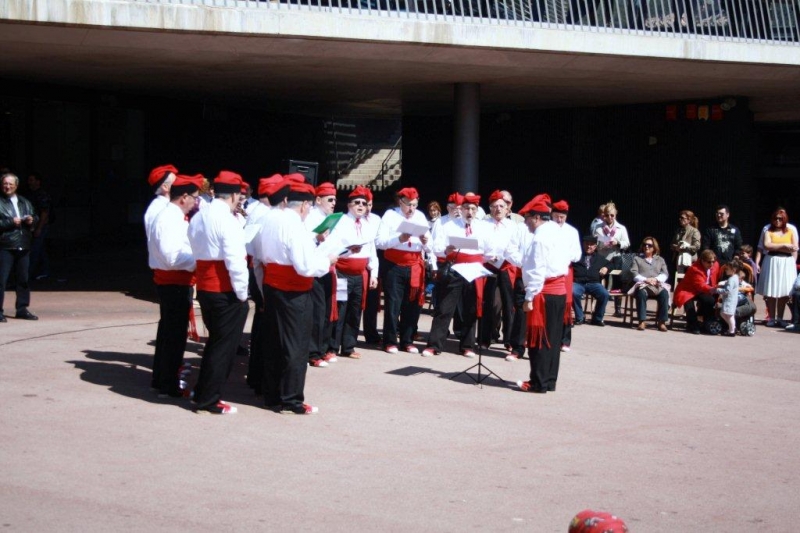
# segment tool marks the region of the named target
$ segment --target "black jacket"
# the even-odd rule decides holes
[[[584,252],[579,261],[572,263],[573,271],[573,282],[582,284],[587,283],[599,283],[601,279],[599,271],[604,267],[609,266],[610,262],[598,253],[594,253],[591,257],[591,263],[588,270],[585,265],[586,253]]]
[[[0,195],[0,249],[9,250],[30,250],[33,230],[38,221],[38,216],[35,212],[32,205],[28,200],[21,196],[17,195],[20,218],[24,218],[29,215],[34,218],[33,224],[29,225],[24,223],[19,227],[15,225],[13,219],[17,216],[10,198]]]

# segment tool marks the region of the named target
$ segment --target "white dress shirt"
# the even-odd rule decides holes
[[[418,237],[412,236],[406,243],[401,243],[399,239],[401,233],[397,230],[401,223],[406,219],[402,214],[398,207],[387,211],[382,218],[378,233],[376,244],[378,248],[383,250],[394,249],[407,252],[416,252],[429,251],[428,245],[423,245]],[[414,223],[420,225],[428,225],[427,217],[419,211],[415,211],[409,220]],[[430,230],[423,235],[430,239]]]
[[[191,220],[188,234],[192,250],[196,261],[204,260],[211,261],[223,261],[228,271],[233,289],[239,301],[246,301],[249,277],[247,268],[244,230],[231,211],[229,205],[220,199],[213,199],[208,208],[200,210]]]
[[[543,289],[545,280],[567,274],[570,265],[569,248],[564,241],[561,229],[554,221],[547,221],[538,227],[527,243],[523,258],[522,273],[526,291],[525,300],[530,302]]]
[[[329,272],[330,262],[327,256],[320,252],[314,244],[311,231],[307,230],[300,215],[294,209],[273,210],[275,217],[270,217],[269,223],[262,228],[262,255],[261,259],[264,264],[273,263],[293,266],[298,275],[308,277],[321,277]]]
[[[144,222],[146,235],[149,241],[154,221],[157,216],[170,202],[168,196],[158,195],[153,198],[146,211],[144,217]]]
[[[340,218],[337,224],[333,229],[329,238],[336,241],[340,250],[353,245],[364,244],[358,253],[345,253],[341,258],[356,259],[367,258],[371,278],[377,279],[379,264],[375,246],[379,225],[374,223],[370,224],[366,217],[360,217],[360,221],[352,214],[348,212]]]
[[[166,207],[159,212],[152,224],[151,232],[148,236],[149,268],[156,270],[180,270],[194,272],[196,265],[188,237],[188,229],[189,225],[182,210],[176,205],[170,202]]]

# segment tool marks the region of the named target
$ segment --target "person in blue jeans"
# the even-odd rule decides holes
[[[584,324],[585,320],[582,303],[584,294],[589,294],[595,298],[596,302],[591,323],[598,326],[604,326],[604,319],[605,309],[609,299],[609,293],[601,283],[601,279],[608,273],[610,264],[608,260],[597,252],[597,238],[592,235],[582,237],[583,253],[579,261],[572,263],[573,273],[573,308],[575,316],[574,325]]]

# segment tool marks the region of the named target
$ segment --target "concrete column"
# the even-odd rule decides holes
[[[453,168],[453,189],[462,193],[469,191],[478,193],[479,153],[480,101],[480,85],[476,83],[457,83],[454,87],[454,129],[453,152],[454,161]]]

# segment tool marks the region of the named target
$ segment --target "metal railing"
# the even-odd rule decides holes
[[[527,26],[579,31],[630,33],[719,40],[737,40],[783,45],[799,45],[800,0],[133,0],[137,2],[240,8],[320,11],[358,15],[411,19]]]
[[[392,148],[383,161],[381,165],[381,173],[380,177],[381,183],[381,187],[385,189],[385,179],[390,166],[389,161],[394,155],[396,152],[398,155],[398,159],[392,166],[402,165],[402,136],[400,136],[394,144]]]

